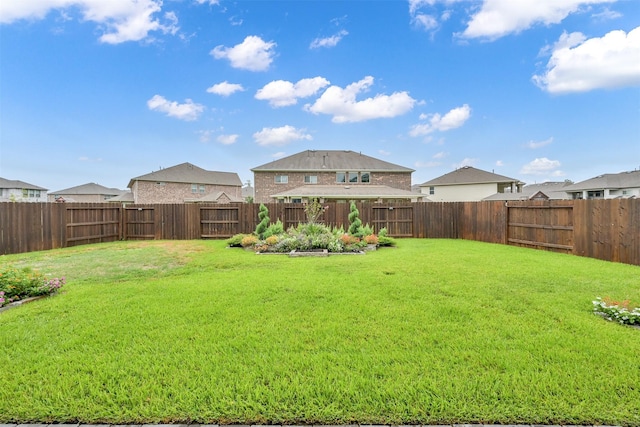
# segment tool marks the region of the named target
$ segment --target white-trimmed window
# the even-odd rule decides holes
[[[305,175],[304,179],[304,183],[309,184],[317,184],[318,182],[318,177],[315,175]]]
[[[192,183],[191,186],[191,192],[193,193],[197,193],[198,191],[198,184]]]
[[[429,193],[430,195],[434,195],[435,193],[435,188],[434,186],[430,186],[429,189]]]
[[[348,182],[351,183],[357,183],[358,181],[358,173],[356,172],[349,172],[348,175]]]
[[[337,172],[336,175],[336,183],[346,183],[346,173],[342,172]]]
[[[288,175],[276,175],[275,178],[275,183],[279,183],[284,184],[288,183]]]
[[[370,181],[370,172],[362,172],[361,175],[361,182],[364,183],[369,183]]]
[[[40,190],[28,189],[24,189],[22,190],[23,194],[23,198],[40,198],[41,194]]]

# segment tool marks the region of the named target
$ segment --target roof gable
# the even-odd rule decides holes
[[[132,187],[134,181],[172,182],[173,183],[190,183],[236,186],[242,186],[242,182],[236,172],[231,172],[209,171],[187,162],[178,165],[163,169],[144,175],[133,178],[129,182],[128,187]]]
[[[334,171],[400,172],[409,173],[413,172],[414,170],[349,150],[308,150],[296,154],[273,161],[251,169],[254,172],[297,171],[314,171],[318,172],[325,171],[329,172]]]
[[[493,183],[510,183],[514,182],[519,183],[523,183],[516,179],[489,172],[469,166],[465,166],[451,172],[426,182],[419,186],[452,185],[463,185],[470,184]]]

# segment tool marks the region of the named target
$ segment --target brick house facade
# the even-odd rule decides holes
[[[220,195],[217,199],[217,203],[234,202],[242,202],[242,183],[237,173],[213,171],[208,171],[188,163],[177,165],[131,179],[128,186],[132,191],[134,203],[144,204],[149,203],[175,203],[196,202],[200,199],[211,201],[212,195]]]
[[[411,175],[414,170],[351,151],[331,150],[309,150],[251,169],[254,173],[255,202],[260,203],[272,202],[276,200],[294,202],[311,197],[327,200],[346,201],[354,199],[377,201],[381,199],[405,200],[415,198],[416,194],[411,192]]]

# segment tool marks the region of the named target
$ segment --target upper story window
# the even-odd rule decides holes
[[[370,172],[336,172],[336,183],[370,183]]]
[[[276,175],[275,178],[275,183],[281,183],[285,184],[288,183],[288,175]]]
[[[24,189],[22,190],[23,196],[23,198],[40,198],[41,196],[41,192],[40,190],[28,189]]]
[[[191,192],[194,193],[199,193],[204,194],[205,192],[205,185],[203,184],[197,184],[193,183],[195,184],[191,184]]]
[[[429,189],[429,193],[430,195],[434,195],[435,193],[435,188],[434,186],[430,186]]]
[[[304,183],[313,184],[317,184],[318,180],[318,177],[315,175],[306,175],[304,178]]]

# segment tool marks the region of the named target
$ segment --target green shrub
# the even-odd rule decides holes
[[[362,235],[362,222],[359,217],[359,212],[356,206],[355,202],[351,202],[350,208],[350,212],[348,216],[349,222],[350,223],[348,231],[350,235],[361,237]]]
[[[388,232],[385,226],[381,228],[378,234],[378,246],[395,246],[396,242],[393,238],[389,237],[388,236]]]
[[[264,234],[268,227],[270,222],[270,219],[268,215],[268,208],[264,204],[260,204],[259,209],[258,217],[259,223],[256,228],[255,233],[260,239],[264,239]]]
[[[230,247],[241,247],[243,238],[247,236],[246,234],[236,234],[225,241],[226,245]]]
[[[284,233],[284,229],[283,224],[279,219],[274,223],[270,224],[264,232],[263,234],[263,238],[266,239],[272,236],[276,236]]]

